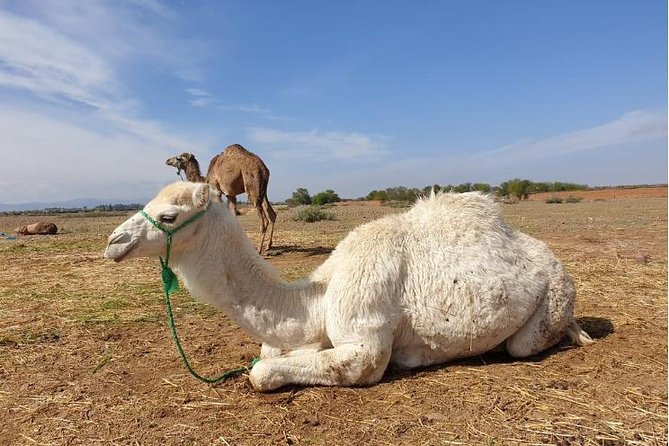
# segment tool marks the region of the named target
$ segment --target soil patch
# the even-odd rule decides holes
[[[118,264],[101,259],[107,236],[126,216],[81,217],[73,214],[50,217],[64,232],[51,236],[0,241],[0,444],[23,445],[157,444],[170,445],[356,445],[360,444],[483,445],[664,445],[667,441],[667,208],[666,189],[652,189],[662,197],[621,197],[622,192],[592,191],[584,202],[555,205],[536,200],[502,207],[510,224],[548,243],[575,279],[578,295],[576,314],[582,326],[598,340],[584,349],[561,345],[537,357],[519,361],[498,353],[409,372],[388,372],[380,384],[365,388],[295,387],[264,395],[253,392],[245,375],[213,387],[195,381],[180,364],[165,322],[157,261],[133,260]],[[331,208],[337,220],[308,224],[291,220],[291,210],[279,210],[274,242],[282,252],[268,258],[288,280],[307,276],[352,228],[369,220],[402,209],[349,203]],[[194,301],[184,291],[174,297],[174,309],[184,346],[196,370],[208,375],[246,364],[259,352],[259,346],[217,309]],[[239,217],[251,237],[258,241],[258,222],[254,212]],[[0,217],[0,232],[25,224],[23,217]]]

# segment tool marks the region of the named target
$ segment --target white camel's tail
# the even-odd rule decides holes
[[[575,320],[572,321],[567,328],[566,333],[574,344],[581,346],[592,344],[594,342],[590,336],[581,328]]]

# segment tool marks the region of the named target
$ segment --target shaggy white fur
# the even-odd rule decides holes
[[[545,244],[508,227],[492,199],[479,193],[459,194],[439,194],[420,201],[406,213],[388,216],[361,226],[350,233],[308,280],[291,283],[282,282],[276,270],[259,256],[237,220],[224,206],[214,201],[203,217],[178,233],[172,241],[172,262],[191,294],[221,308],[262,345],[261,359],[250,372],[250,381],[257,390],[268,391],[288,384],[353,386],[377,383],[390,363],[398,367],[414,368],[479,354],[501,345],[514,357],[531,356],[554,345],[566,334],[579,346],[593,341],[576,323],[573,316],[575,293],[571,279]],[[210,202],[210,190],[206,184],[180,182],[167,186],[143,209],[154,219],[176,226],[203,208]],[[164,235],[138,213],[119,226],[112,234],[104,256],[118,261],[133,257],[154,257],[165,253]]]

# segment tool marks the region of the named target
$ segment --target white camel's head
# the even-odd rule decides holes
[[[181,181],[168,185],[152,200],[144,207],[143,211],[156,222],[168,230],[175,230],[197,214],[207,209],[210,201],[210,189],[207,183],[193,183]],[[165,255],[167,234],[156,226],[141,213],[137,213],[116,228],[109,237],[104,257],[119,262],[126,259],[141,257],[156,257],[160,255]],[[178,235],[172,238],[171,252],[176,253],[182,250],[189,238],[188,234],[193,234],[197,229],[199,221],[195,221],[179,230]]]

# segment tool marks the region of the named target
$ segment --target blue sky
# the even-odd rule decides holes
[[[271,170],[270,199],[280,201],[302,186],[314,193],[330,188],[351,199],[373,190],[400,185],[414,187],[471,181],[495,184],[514,177],[604,185],[667,182],[667,5],[665,1],[424,1],[420,2],[206,1],[0,0],[0,148],[5,168],[0,179],[0,204],[90,197],[121,200],[152,197],[162,185],[179,178],[163,161],[181,151],[192,151],[204,166],[228,144],[240,143],[262,157]]]

